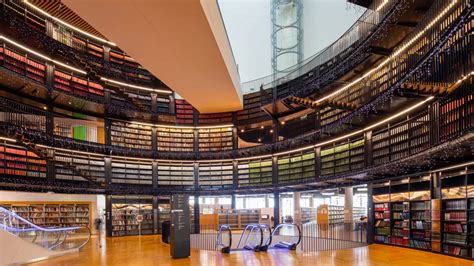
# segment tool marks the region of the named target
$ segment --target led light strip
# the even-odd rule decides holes
[[[1,140],[12,142],[16,142],[16,140],[14,139],[4,137],[0,137],[0,141]]]
[[[145,91],[154,92],[158,92],[168,94],[172,94],[173,92],[169,90],[164,90],[151,88],[129,84],[114,80],[101,77],[101,80],[115,84],[128,87],[137,89]]]
[[[211,126],[187,126],[173,125],[159,124],[155,124],[142,122],[128,121],[116,119],[113,119],[113,121],[118,121],[132,124],[148,126],[152,127],[165,128],[172,128],[191,129],[210,129],[223,128],[227,128],[230,130],[235,126],[232,124],[215,125]]]
[[[380,4],[381,5],[377,7],[375,11],[377,12],[381,10],[389,1],[390,0],[385,0]]]
[[[411,40],[404,44],[401,48],[396,51],[376,67],[367,72],[363,75],[345,86],[319,99],[315,100],[316,104],[324,101],[335,96],[340,93],[348,89],[373,73],[384,66],[390,61],[404,51],[413,43],[416,41],[428,30],[447,13],[450,9],[454,7],[458,0],[452,0],[452,2],[442,11],[422,30],[417,34]]]
[[[89,37],[107,44],[114,46],[116,46],[116,44],[107,40],[104,39],[96,36],[84,31],[57,18],[43,10],[30,3],[26,0],[24,0],[24,3],[33,9],[50,18],[64,25],[69,28],[73,29],[73,30],[85,35]]]
[[[62,66],[78,73],[85,75],[88,73],[84,71],[71,66],[61,62],[53,59],[40,53],[33,50],[14,41],[2,35],[0,35],[0,39],[5,41],[27,52],[54,63],[54,64]],[[105,81],[119,85],[137,89],[155,92],[159,92],[167,94],[172,94],[173,92],[168,90],[164,90],[149,88],[121,82],[101,77],[101,80]]]
[[[305,147],[291,151],[289,151],[273,154],[276,155],[281,155],[286,154],[297,151],[300,151],[317,147],[321,147],[331,143],[333,143],[343,139],[346,139],[352,136],[357,135],[386,123],[407,113],[425,104],[435,98],[433,97],[435,96],[430,96],[424,100],[414,105],[407,108],[402,111],[387,118],[364,128],[350,133],[330,140],[313,145]]]
[[[56,64],[64,67],[74,71],[86,75],[84,74],[88,74],[85,71],[78,69],[63,63],[55,60],[49,57],[37,52],[18,43],[2,35],[0,35],[0,39],[5,41],[15,46],[24,50],[37,56],[52,62]]]
[[[457,165],[444,168],[438,169],[431,171],[430,171],[431,173],[440,172],[444,171],[458,168],[465,167],[469,166],[474,165],[474,161],[473,161],[466,163]]]

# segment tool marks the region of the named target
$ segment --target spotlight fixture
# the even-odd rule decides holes
[[[286,122],[285,121],[281,121],[281,125],[285,125]]]
[[[273,133],[275,131],[272,129],[271,128],[270,133]]]
[[[263,140],[260,138],[258,138],[258,142],[261,142]]]
[[[243,133],[246,131],[243,129],[241,129],[240,132]]]
[[[264,126],[263,125],[259,128],[264,129]]]

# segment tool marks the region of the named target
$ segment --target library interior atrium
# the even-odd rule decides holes
[[[474,265],[474,9],[472,0],[125,0],[1,0],[0,20],[0,265],[402,265]]]

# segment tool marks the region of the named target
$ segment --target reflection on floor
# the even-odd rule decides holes
[[[193,250],[189,259],[172,260],[169,255],[169,246],[161,242],[161,236],[142,236],[140,237],[120,237],[103,239],[99,242],[99,237],[93,237],[88,245],[79,253],[35,263],[31,265],[65,265],[69,266],[78,265],[138,265],[142,266],[151,265],[248,265],[256,266],[261,265],[267,266],[274,265],[353,265],[398,265],[403,266],[410,265],[432,265],[455,266],[474,265],[473,261],[465,260],[437,254],[410,249],[381,245],[371,245],[366,247],[334,251],[328,251],[306,254],[281,250],[271,250],[266,253],[256,253],[249,251],[222,254],[218,252]]]

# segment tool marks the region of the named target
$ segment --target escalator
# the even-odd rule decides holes
[[[272,239],[276,240],[276,243],[270,247],[292,250],[296,250],[297,246],[300,244],[302,236],[300,227],[298,225],[290,223],[282,223],[275,227],[271,235]]]
[[[91,237],[91,233],[88,227],[73,226],[69,227],[41,227],[23,218],[19,215],[0,206],[0,246],[5,247],[12,252],[5,251],[5,256],[0,256],[0,265],[15,263],[23,263],[41,258],[56,256],[73,252],[78,251],[88,243]]]

